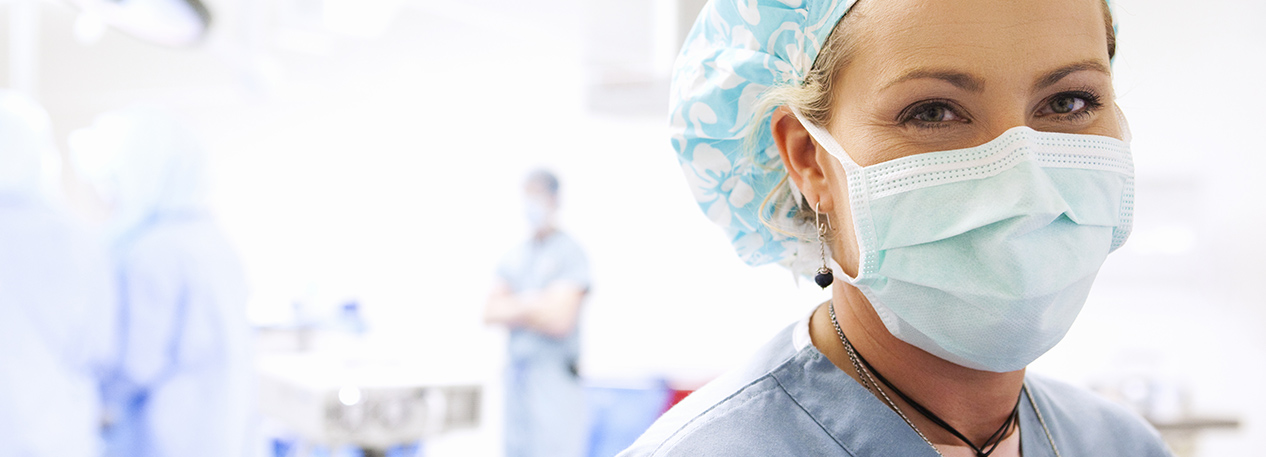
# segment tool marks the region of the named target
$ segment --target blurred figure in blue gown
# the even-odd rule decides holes
[[[0,450],[0,457],[88,457],[100,454],[101,401],[97,384],[110,365],[115,314],[112,273],[108,258],[95,237],[73,223],[66,213],[54,207],[54,192],[60,177],[58,153],[55,149],[49,116],[34,100],[17,92],[0,89],[0,348]]]
[[[114,376],[105,386],[111,423],[106,433],[107,455],[135,457],[235,457],[245,453],[250,426],[253,378],[248,326],[245,316],[246,288],[238,259],[203,203],[206,195],[205,152],[190,132],[161,111],[135,107],[102,114],[89,127],[72,133],[69,146],[77,169],[89,180],[112,212],[108,228],[111,249],[117,265],[120,303],[122,307],[119,344],[120,360]]]
[[[531,232],[530,237],[506,255],[497,268],[497,282],[485,306],[486,323],[505,326],[509,329],[508,353],[509,365],[505,382],[506,421],[505,438],[506,455],[510,457],[580,457],[586,446],[586,415],[583,392],[577,367],[579,356],[579,336],[577,328],[581,306],[590,286],[588,259],[578,243],[557,228],[555,218],[558,202],[559,182],[549,171],[539,170],[530,174],[524,186],[525,208]]]

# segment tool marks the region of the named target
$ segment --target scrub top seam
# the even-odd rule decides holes
[[[738,395],[747,391],[748,389],[766,379],[767,378],[773,378],[767,373],[744,386],[728,396],[712,405],[701,413],[685,423],[670,435],[653,451],[651,455],[661,455],[661,451],[670,451],[680,442],[679,435],[683,438],[682,433],[696,424],[701,427],[719,418],[719,417],[709,414],[722,405],[732,406],[731,410],[737,409],[758,397],[754,395],[741,400],[736,400],[737,404],[729,404]],[[671,441],[672,446],[668,446]]]
[[[849,456],[856,455],[851,451],[823,424],[799,402],[797,398],[788,391],[781,381],[775,374],[771,372],[770,377],[772,377],[777,384],[780,390],[808,417]]]
[[[758,384],[768,379],[772,379],[781,391],[791,397],[773,374],[795,360],[799,354],[798,351],[793,353],[764,374],[753,379],[723,398],[715,402],[684,423],[670,434],[652,451],[650,455],[661,455],[662,450],[669,450],[678,443],[679,439],[687,429],[697,424],[701,426],[715,419],[710,413],[722,406],[728,404],[738,396]],[[755,397],[753,396],[733,406],[741,406]],[[797,407],[801,406],[797,402]]]

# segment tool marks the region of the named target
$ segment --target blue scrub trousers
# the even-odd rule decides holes
[[[556,358],[537,357],[529,359],[512,360],[507,374],[506,385],[506,426],[505,433],[507,457],[582,457],[587,443],[586,411],[584,405],[584,391],[569,361]]]

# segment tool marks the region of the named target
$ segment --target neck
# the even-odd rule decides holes
[[[951,363],[896,338],[888,331],[865,297],[853,286],[837,281],[833,289],[833,301],[840,327],[859,355],[898,389],[942,419],[978,445],[984,442],[1004,424],[1014,408],[1023,383],[1024,370],[1002,373],[975,370]],[[832,363],[856,379],[860,380],[831,322],[827,308],[829,303],[819,307],[811,318],[810,331],[812,342]],[[963,445],[962,441],[921,415],[891,392],[887,394],[928,439],[937,444]]]
[[[543,241],[551,235],[557,230],[550,225],[548,225],[536,230],[533,234],[533,239],[537,241]]]

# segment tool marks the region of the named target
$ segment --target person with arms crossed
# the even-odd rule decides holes
[[[585,449],[586,425],[583,392],[578,373],[579,339],[577,324],[582,304],[590,286],[588,261],[583,250],[572,238],[558,229],[555,220],[559,198],[559,180],[549,171],[537,170],[529,175],[524,186],[524,200],[531,236],[506,255],[497,268],[497,283],[485,306],[485,322],[509,329],[505,400],[505,444],[507,457],[580,457]]]

